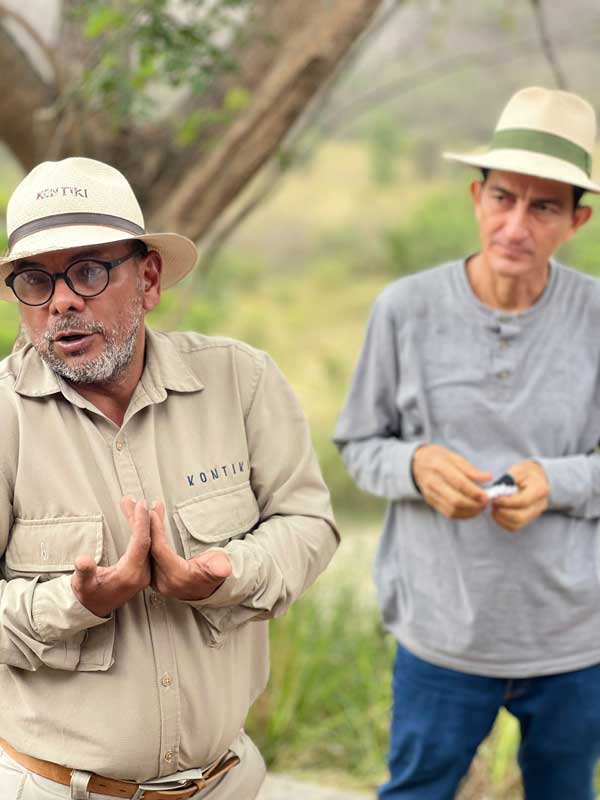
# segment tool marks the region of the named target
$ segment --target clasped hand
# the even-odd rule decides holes
[[[415,482],[427,503],[449,519],[470,519],[481,513],[491,501],[491,514],[498,525],[513,533],[519,531],[543,513],[548,507],[549,484],[543,467],[535,461],[527,460],[516,463],[508,471],[515,481],[519,491],[515,495],[496,498],[490,501],[485,491],[479,484],[492,481],[492,473],[480,470],[460,455],[442,446],[436,445],[422,445],[413,454],[412,469]]]
[[[188,560],[181,557],[172,549],[166,538],[164,523],[165,510],[163,503],[157,502],[149,509],[146,500],[136,501],[130,497],[123,497],[120,505],[131,531],[131,537],[126,551],[114,565],[98,566],[90,556],[81,556],[76,559],[71,583],[75,596],[86,608],[99,617],[109,616],[114,610],[122,606],[138,593],[151,585],[154,590],[165,596],[191,601],[204,599],[212,594],[232,572],[231,561],[224,551],[210,551]]]

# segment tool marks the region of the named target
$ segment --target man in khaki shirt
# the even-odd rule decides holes
[[[193,243],[177,234],[146,234],[140,208],[126,179],[110,166],[89,159],[75,158],[38,165],[15,190],[8,207],[9,255],[0,261],[0,299],[19,301],[21,317],[32,343],[0,363],[0,555],[0,738],[0,800],[92,797],[249,799],[255,797],[264,777],[263,759],[242,729],[248,708],[265,687],[268,675],[268,618],[281,614],[312,583],[334,554],[337,539],[328,496],[312,448],[306,420],[288,384],[268,356],[240,342],[190,333],[161,333],[143,328],[144,314],[158,304],[161,290],[191,271],[197,255]]]

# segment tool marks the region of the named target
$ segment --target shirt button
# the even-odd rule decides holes
[[[161,682],[162,686],[167,688],[171,686],[172,682],[172,678],[171,677],[168,673],[166,673],[161,677]]]
[[[509,341],[507,339],[504,339],[500,340],[500,346],[503,350],[507,349],[509,345]]]
[[[118,441],[117,439],[115,446],[118,452],[119,451],[120,452],[123,448],[123,441],[119,439]]]
[[[157,593],[153,593],[150,598],[150,602],[153,607],[158,608],[162,607],[164,603],[164,602],[163,598],[158,594]]]
[[[502,380],[503,380],[507,379],[510,375],[510,372],[506,370],[504,370],[498,373],[498,377]]]
[[[164,755],[164,761],[170,764],[173,760],[175,755],[173,751],[169,750]]]

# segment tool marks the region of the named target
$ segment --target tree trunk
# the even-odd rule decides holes
[[[278,3],[281,13],[279,21],[285,20],[288,36],[279,40],[276,57],[256,88],[251,106],[227,131],[220,146],[187,172],[164,204],[153,212],[152,217],[160,219],[163,226],[180,231],[194,239],[200,238],[278,147],[287,132],[322,85],[331,74],[356,37],[364,30],[379,5],[380,0],[347,0],[343,3],[325,3],[321,0],[290,0]]]
[[[232,43],[238,70],[217,80],[203,98],[188,97],[168,118],[149,122],[127,121],[118,131],[98,112],[77,106],[68,88],[79,79],[88,45],[69,13],[76,0],[62,0],[65,20],[55,52],[61,86],[46,85],[0,23],[0,104],[4,112],[0,136],[27,170],[42,160],[77,154],[105,160],[123,171],[130,180],[151,226],[170,227],[198,241],[263,164],[274,154],[289,129],[372,18],[382,0],[276,0],[255,0],[250,24],[240,41]],[[190,146],[177,146],[174,134],[177,122],[198,107],[220,108],[228,89],[243,88],[251,100],[233,122],[216,124]]]

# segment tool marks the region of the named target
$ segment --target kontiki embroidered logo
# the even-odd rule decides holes
[[[197,473],[186,474],[187,482],[189,487],[216,481],[234,476],[246,472],[246,466],[244,461],[240,461],[220,466],[215,466]]]
[[[74,186],[62,186],[58,187],[49,187],[37,192],[36,200],[50,199],[54,197],[60,196],[64,197],[69,196],[74,196],[86,198],[88,197],[87,189]]]

